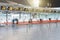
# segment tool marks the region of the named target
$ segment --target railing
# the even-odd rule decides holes
[[[14,19],[18,19],[18,24],[23,24],[36,23],[44,23],[55,22],[60,22],[60,14],[58,13],[34,13],[24,12],[14,11],[10,11],[4,10],[6,11],[1,10],[0,13],[0,24],[12,24],[12,20]],[[31,20],[30,21],[30,19],[31,19]],[[51,19],[51,20],[50,21],[50,19]],[[58,20],[59,21],[57,21],[57,20]]]

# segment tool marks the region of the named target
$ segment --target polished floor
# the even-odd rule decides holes
[[[6,26],[1,26],[0,29],[0,40],[60,40],[60,23],[49,23],[47,24],[36,24],[22,25],[16,25],[14,24]]]

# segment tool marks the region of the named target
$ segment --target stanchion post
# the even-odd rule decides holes
[[[40,23],[44,22],[42,21],[44,20],[40,19]]]

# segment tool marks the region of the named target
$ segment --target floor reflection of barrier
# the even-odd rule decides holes
[[[8,24],[4,22],[2,23],[0,23],[0,27],[4,27]]]
[[[32,19],[30,19],[29,22],[27,29],[27,31],[28,33],[33,24],[32,23]]]
[[[17,26],[16,24],[18,24],[18,19],[13,19],[12,22],[13,22],[12,27],[14,30],[18,27]]]

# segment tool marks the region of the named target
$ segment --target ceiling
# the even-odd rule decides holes
[[[51,5],[51,7],[60,7],[60,0],[42,0],[42,4],[39,5],[44,7],[48,5],[47,3],[50,3]],[[11,1],[16,2],[20,4],[28,5],[30,4],[26,1],[28,0],[8,0]],[[2,2],[6,3],[6,0],[0,0],[0,2]]]

